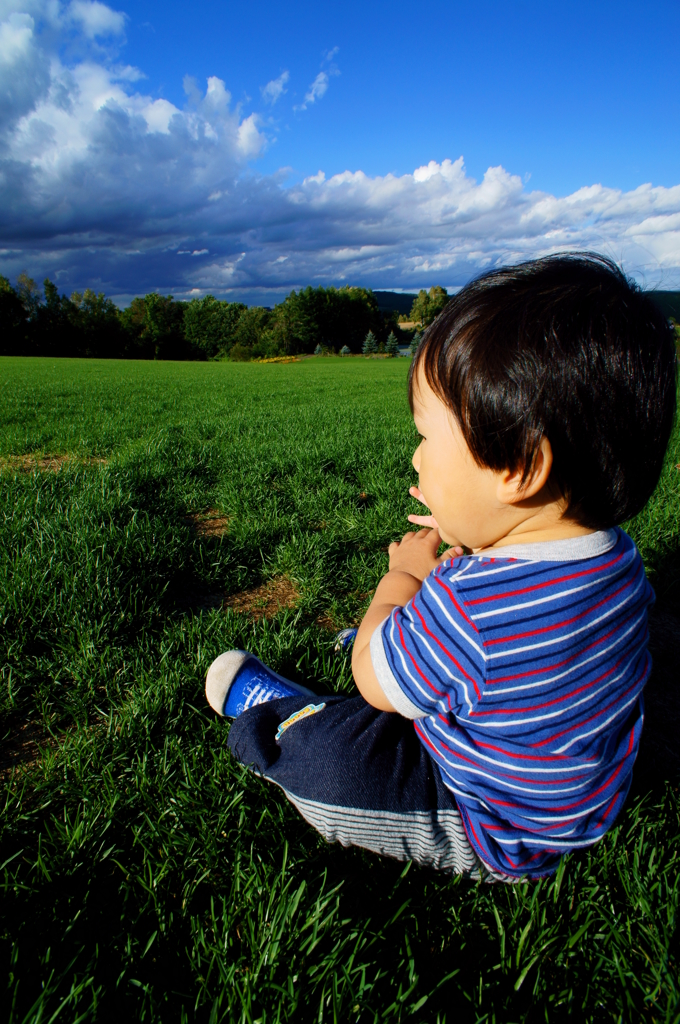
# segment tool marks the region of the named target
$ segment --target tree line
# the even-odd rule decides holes
[[[41,289],[25,274],[20,274],[14,287],[7,278],[0,276],[0,355],[27,355],[157,359],[208,359],[228,357],[237,360],[324,351],[358,353],[366,350],[366,339],[370,336],[368,349],[395,354],[397,335],[407,343],[412,335],[398,329],[398,313],[380,311],[372,291],[361,287],[308,287],[291,293],[273,309],[220,300],[211,295],[184,302],[154,293],[134,298],[128,307],[120,310],[110,298],[89,289],[66,296],[47,278]],[[449,299],[444,289],[422,290],[413,305],[412,317],[425,327]]]
[[[444,308],[450,298],[446,289],[440,286],[434,286],[427,291],[422,288],[413,302],[408,320],[423,327],[429,326]]]

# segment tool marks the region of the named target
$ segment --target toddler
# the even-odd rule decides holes
[[[552,873],[564,853],[593,844],[611,828],[629,790],[643,722],[643,690],[651,668],[647,645],[647,611],[654,598],[638,550],[619,525],[642,509],[658,481],[675,413],[675,350],[672,328],[657,309],[608,259],[592,254],[565,254],[494,271],[463,288],[426,332],[411,365],[409,398],[420,441],[413,458],[420,496],[433,516],[409,518],[426,527],[389,546],[389,567],[358,630],[351,658],[358,696],[320,696],[279,676],[247,652],[227,651],[211,665],[206,684],[207,699],[219,714],[234,717],[228,744],[237,759],[280,787],[300,812],[326,839],[488,880],[510,881]],[[438,558],[441,541],[450,548]]]

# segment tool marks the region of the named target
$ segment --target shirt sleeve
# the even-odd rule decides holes
[[[455,714],[472,710],[479,700],[484,689],[486,671],[484,645],[455,585],[455,576],[450,563],[445,563],[426,578],[420,591],[404,608],[396,608],[373,633],[370,644],[372,665],[383,692],[397,712],[406,717],[414,719],[436,714]]]

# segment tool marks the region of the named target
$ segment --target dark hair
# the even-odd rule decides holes
[[[586,527],[600,530],[622,522],[642,509],[657,484],[674,419],[676,400],[674,329],[654,303],[633,284],[612,261],[595,253],[558,254],[490,272],[461,289],[425,333],[411,365],[408,392],[412,409],[416,375],[422,373],[430,388],[453,412],[476,463],[495,470],[520,469],[527,480],[543,436],[550,441],[554,458],[551,476],[568,504],[566,515]]]

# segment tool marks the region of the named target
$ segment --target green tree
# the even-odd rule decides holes
[[[81,355],[109,358],[123,356],[126,341],[118,310],[114,303],[101,292],[97,293],[87,288],[84,293],[73,292],[69,300],[64,296],[59,297],[55,286],[46,280],[45,285],[47,309],[52,305],[52,319],[66,325],[64,329],[73,333],[74,337],[72,348],[77,346]]]
[[[362,349],[363,355],[370,355],[374,354],[378,351],[378,347],[376,338],[372,331],[369,330],[365,337]]]
[[[210,294],[200,299],[193,299],[184,306],[184,331],[185,337],[192,347],[203,353],[206,358],[212,358],[228,351],[235,342],[236,331],[241,315],[249,308],[241,303],[230,303],[218,300]]]
[[[314,355],[318,356],[322,355],[322,348],[320,343],[318,343],[314,351]]]
[[[410,319],[413,323],[417,323],[422,326],[428,315],[429,307],[429,302],[427,292],[421,288],[418,294],[412,305],[410,315]]]
[[[340,350],[340,356],[346,356],[351,355],[351,350],[347,345],[343,345],[341,349]]]
[[[44,281],[44,299],[36,283],[23,272],[18,279],[17,296],[24,310],[26,340],[25,351],[35,354],[54,356],[95,356],[112,357],[124,354],[125,337],[116,305],[102,293],[97,294],[88,289],[83,294],[74,292],[71,298],[60,294],[56,285],[47,277]]]
[[[416,330],[412,338],[410,345],[410,352],[411,356],[415,356],[416,353],[421,341],[421,334]]]
[[[55,284],[47,278],[44,281],[44,289],[45,301],[37,307],[34,320],[33,331],[36,348],[42,355],[67,356],[84,355],[81,327],[76,318],[77,310],[66,295],[60,295]]]
[[[272,354],[290,354],[313,351],[314,343],[319,333],[316,317],[314,289],[308,288],[298,292],[294,290],[279,304],[275,308],[270,319],[266,341]]]
[[[184,303],[174,301],[173,296],[162,296],[156,293],[150,293],[143,297],[135,297],[128,308],[121,313],[120,318],[128,334],[128,354],[143,358],[162,359],[170,359],[205,358],[204,353],[194,347],[186,339],[184,333]]]
[[[326,346],[338,350],[344,343],[353,351],[360,351],[363,339],[369,330],[384,338],[384,323],[374,295],[370,290],[354,287],[332,288],[316,288],[308,287],[297,292],[293,291],[274,309],[268,337],[269,350],[273,353],[283,353],[313,352],[319,338],[323,338]]]
[[[230,360],[240,362],[250,361],[252,357],[252,349],[245,346],[238,342],[230,348],[229,355]]]
[[[35,321],[41,302],[41,297],[40,290],[33,279],[29,277],[24,270],[18,275],[17,282],[17,292],[24,308],[28,321]]]
[[[264,307],[253,306],[245,309],[240,316],[234,332],[234,343],[249,351],[248,358],[264,356],[269,353],[269,330],[272,319],[272,311]]]
[[[445,288],[438,286],[433,286],[428,292],[420,290],[412,306],[410,316],[411,321],[425,327],[432,323],[448,302],[450,298]]]
[[[145,332],[151,337],[154,348],[154,358],[161,359],[181,358],[180,352],[184,349],[183,312],[182,304],[175,303],[172,296],[164,296],[154,293],[145,296]]]
[[[7,278],[0,276],[0,355],[23,355],[32,354],[31,342],[28,336],[28,325],[25,307],[16,291],[11,285]]]
[[[398,356],[399,352],[398,340],[394,332],[391,331],[387,339],[385,347],[385,351],[388,356],[393,357]]]
[[[125,333],[126,339],[124,350],[126,356],[132,358],[139,358],[154,359],[154,353],[151,335],[145,332],[145,315],[146,305],[144,297],[136,296],[132,300],[129,306],[119,312],[119,317]]]

